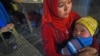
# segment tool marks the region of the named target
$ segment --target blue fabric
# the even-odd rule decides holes
[[[93,37],[89,36],[91,37],[86,38],[82,37],[78,37],[78,38],[82,43],[84,46],[85,47],[90,46],[91,45],[93,41]]]
[[[68,46],[69,51],[73,54],[73,53],[77,53],[77,49],[73,44],[72,42],[68,42],[67,46]]]
[[[93,37],[89,36],[91,37],[86,38],[82,37],[75,37],[65,45],[67,46],[60,51],[64,53],[61,54],[66,55],[72,55],[78,53],[78,50],[84,47],[90,46],[91,45],[93,41]],[[64,52],[71,52],[69,54]],[[67,51],[64,50],[65,48],[66,50]]]
[[[4,27],[5,25],[6,27],[6,21],[5,23],[1,16],[0,15],[0,28]]]
[[[8,14],[7,13],[7,12],[1,2],[0,5],[0,27],[3,27],[4,26],[11,21],[11,20]]]

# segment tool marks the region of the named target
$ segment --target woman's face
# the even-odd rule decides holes
[[[73,36],[76,37],[86,37],[84,38],[89,37],[90,37],[90,34],[87,28],[84,26],[80,24],[76,24],[73,32]]]
[[[70,0],[59,0],[58,7],[58,16],[62,18],[68,17],[69,14],[71,10],[72,6],[72,1]]]

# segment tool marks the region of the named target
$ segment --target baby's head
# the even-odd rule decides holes
[[[87,17],[83,17],[76,21],[74,30],[73,35],[75,37],[86,37],[93,36],[95,33],[98,26],[98,22],[93,18],[89,16],[85,16]]]

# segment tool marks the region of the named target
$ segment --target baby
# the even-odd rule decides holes
[[[78,51],[78,50],[85,47],[91,46],[93,41],[93,37],[95,33],[98,26],[98,22],[93,18],[89,16],[85,16],[87,17],[83,17],[76,21],[75,26],[73,33],[73,40],[72,38],[69,42],[68,40],[68,43],[67,43],[65,48],[62,48],[61,53],[61,54],[66,55],[73,55],[79,52]]]

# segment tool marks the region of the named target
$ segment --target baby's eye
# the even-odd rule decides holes
[[[81,30],[81,32],[86,32],[83,30]]]

